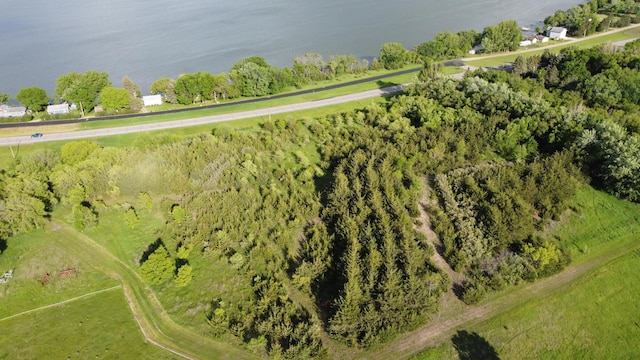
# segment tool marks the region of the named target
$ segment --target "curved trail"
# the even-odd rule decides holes
[[[56,223],[58,230],[68,234],[64,241],[56,238],[59,246],[73,253],[100,271],[121,282],[125,297],[138,324],[147,341],[185,359],[249,359],[255,357],[249,352],[245,352],[230,344],[219,342],[195,332],[174,322],[166,312],[156,295],[131,267],[112,254],[106,249],[83,234],[76,231],[68,225],[61,223]]]
[[[547,278],[537,280],[523,288],[492,300],[481,305],[455,307],[451,307],[449,313],[443,314],[445,319],[436,318],[431,320],[429,324],[409,333],[402,334],[371,356],[365,357],[371,359],[407,358],[431,347],[437,346],[447,339],[460,327],[474,325],[498,315],[509,311],[533,298],[544,298],[552,295],[580,277],[588,274],[592,271],[606,264],[630,253],[640,249],[640,245],[631,248],[623,246],[618,246],[609,253],[574,266],[570,266],[560,273]]]

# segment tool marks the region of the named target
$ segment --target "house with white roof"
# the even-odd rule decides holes
[[[147,106],[162,105],[163,101],[162,96],[158,94],[159,95],[152,95],[144,96],[142,97],[144,106],[146,107]]]
[[[21,117],[25,115],[26,113],[26,108],[21,106],[19,107],[14,107],[6,105],[2,104],[4,105],[0,105],[0,117]]]
[[[70,109],[69,105],[68,103],[65,103],[61,104],[51,105],[47,106],[47,110],[48,114],[53,115],[65,114],[69,113]]]
[[[567,33],[567,29],[563,27],[551,27],[547,29],[547,33],[546,35],[550,38],[554,40],[564,40],[566,37]]]

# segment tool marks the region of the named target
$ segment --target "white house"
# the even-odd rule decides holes
[[[162,105],[163,101],[161,95],[147,95],[149,96],[144,96],[142,97],[144,106]]]
[[[26,113],[26,108],[24,107],[13,107],[6,105],[0,105],[0,117],[20,117],[25,115]]]
[[[62,104],[52,105],[47,106],[47,110],[48,114],[52,115],[65,114],[69,113],[69,104],[65,103]]]
[[[519,44],[520,47],[523,47],[532,45],[532,41],[530,40],[522,40],[524,41],[520,41]]]
[[[555,40],[562,40],[566,38],[567,33],[567,29],[563,27],[552,27],[548,29],[547,30],[547,36],[552,39]]]

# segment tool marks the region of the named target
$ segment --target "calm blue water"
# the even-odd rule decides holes
[[[392,1],[338,0],[307,1],[303,0],[236,0],[232,1],[174,0],[75,0],[53,1],[27,0],[3,0],[0,15],[0,92],[7,92],[14,96],[21,87],[40,86],[52,95],[57,77],[66,73],[96,70],[109,72],[113,84],[120,87],[122,77],[127,74],[146,91],[153,81],[161,77],[176,78],[179,74],[199,71],[226,72],[234,62],[250,55],[262,56],[271,64],[281,67],[291,65],[295,56],[311,52],[322,54],[327,59],[332,54],[353,54],[359,57],[376,56],[382,43],[396,41],[410,48],[422,42],[431,40],[436,32],[479,29],[506,19],[516,19],[521,26],[533,26],[555,11],[583,2],[579,0],[399,0]]]

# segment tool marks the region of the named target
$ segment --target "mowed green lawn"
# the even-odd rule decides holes
[[[116,287],[109,290],[78,299],[61,305],[32,312],[4,320],[0,320],[0,359],[144,359],[177,359],[173,354],[145,341],[143,335],[134,319],[126,301],[121,287]]]
[[[440,346],[426,351],[414,358],[419,360],[453,358],[459,356],[458,350],[473,357],[480,351],[495,351],[501,359],[627,359],[640,358],[640,303],[637,298],[640,293],[640,205],[622,201],[586,186],[578,192],[575,203],[576,211],[567,217],[564,223],[552,232],[573,250],[575,266],[603,256],[613,259],[603,263],[572,282],[548,295],[532,299],[521,306],[475,325],[458,329],[472,335],[468,343],[464,344],[454,337]]]
[[[6,249],[0,256],[0,274],[13,269],[13,277],[5,284],[0,285],[0,359],[41,359],[134,358],[138,359],[149,358],[160,359],[173,358],[170,353],[144,341],[143,336],[124,297],[123,291],[119,283],[93,268],[92,264],[79,258],[58,244],[67,239],[66,234],[49,225],[45,228],[10,238]],[[75,275],[59,278],[59,271],[71,268],[78,270]],[[42,279],[49,272],[49,280],[42,285]]]

